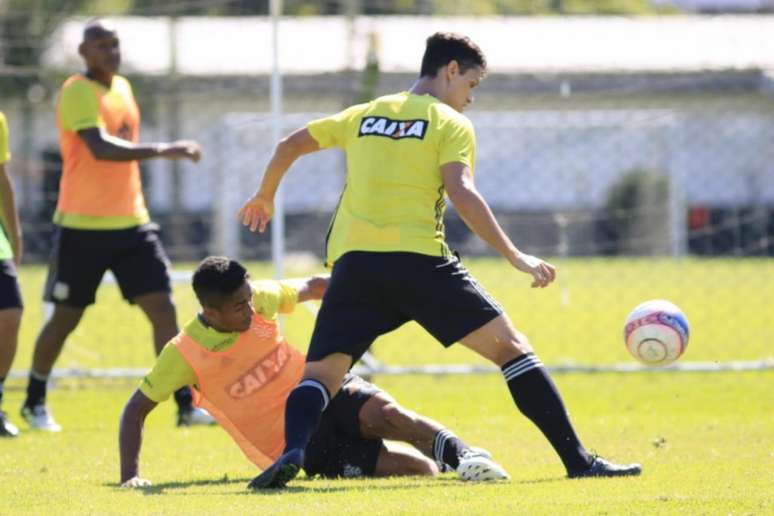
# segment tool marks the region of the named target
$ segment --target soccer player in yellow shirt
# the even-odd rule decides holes
[[[278,313],[292,313],[297,303],[321,298],[328,285],[328,276],[279,281],[266,280],[250,282],[246,269],[236,261],[217,256],[204,259],[193,274],[192,285],[202,309],[162,351],[156,363],[127,403],[121,418],[119,437],[121,462],[121,484],[125,487],[142,487],[151,484],[139,474],[139,458],[144,420],[149,412],[182,385],[195,385],[197,402],[207,407],[252,462],[264,469],[280,456],[284,447],[283,416],[286,398],[300,380],[304,367],[304,356],[284,339],[276,321]],[[307,446],[303,466],[308,476],[341,477],[408,475],[433,475],[448,468],[454,468],[461,478],[468,481],[506,479],[507,475],[483,450],[470,448],[452,433],[433,420],[406,410],[386,392],[354,375],[349,374],[336,389],[330,406]],[[384,438],[413,444],[415,450],[385,444]]]
[[[8,419],[2,408],[4,382],[12,364],[16,351],[23,306],[16,268],[22,261],[22,231],[18,216],[13,188],[5,166],[11,157],[9,147],[8,128],[5,115],[0,111],[0,437],[16,437],[19,431]]]
[[[44,298],[54,304],[53,314],[45,323],[36,341],[27,391],[22,414],[32,428],[48,431],[61,430],[45,403],[47,379],[68,336],[77,326],[86,308],[95,301],[95,293],[106,270],[112,271],[126,300],[140,308],[153,326],[154,346],[157,353],[178,330],[174,305],[172,301],[168,259],[160,239],[158,226],[151,223],[143,194],[138,160],[157,157],[198,161],[201,155],[200,145],[192,141],[139,144],[140,114],[129,81],[117,74],[121,59],[120,42],[116,29],[106,21],[95,19],[86,24],[79,50],[87,72],[69,77],[61,89],[57,104],[57,118],[63,170],[54,222],[56,227]],[[212,421],[204,412],[193,410],[189,388],[176,393],[179,425]]]
[[[445,243],[443,217],[447,195],[468,227],[504,257],[515,269],[532,276],[532,288],[546,288],[555,278],[555,268],[549,263],[520,251],[503,231],[474,184],[475,136],[472,124],[461,112],[473,101],[473,91],[485,76],[486,60],[480,48],[467,37],[449,33],[437,33],[428,38],[418,80],[409,91],[381,97],[308,124],[281,141],[267,167],[258,192],[240,209],[239,217],[249,229],[263,231],[273,212],[273,199],[282,177],[298,156],[333,146],[345,150],[347,162],[347,180],[330,228],[327,243],[327,263],[333,266],[330,286],[324,298],[311,341],[303,380],[289,397],[286,408],[286,452],[250,484],[254,488],[279,488],[295,477],[303,461],[305,447],[342,376],[378,337],[413,319],[445,346],[458,342],[500,367],[515,404],[544,434],[561,459],[569,477],[637,475],[642,470],[639,464],[617,465],[589,453],[579,440],[557,389],[526,337],[517,331],[498,303],[480,286]]]

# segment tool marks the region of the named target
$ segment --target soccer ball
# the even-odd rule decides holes
[[[624,330],[624,338],[627,349],[636,359],[648,365],[655,366],[665,365],[675,361],[684,353],[688,343],[690,328],[687,318],[681,310],[671,302],[663,300],[651,300],[638,305],[627,317]]]

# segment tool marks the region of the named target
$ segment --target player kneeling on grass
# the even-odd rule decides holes
[[[304,355],[289,345],[280,332],[276,319],[277,314],[291,312],[298,302],[321,299],[328,285],[328,276],[278,282],[269,280],[250,283],[246,269],[236,261],[223,257],[209,257],[200,264],[193,277],[193,288],[203,310],[174,338],[164,347],[155,364],[124,408],[120,425],[121,484],[126,487],[143,487],[151,484],[139,476],[139,457],[143,424],[147,415],[156,405],[182,386],[193,384],[196,403],[209,411],[232,437],[248,458],[264,470],[280,456],[285,446],[284,415],[287,397],[301,380],[305,361]],[[339,390],[330,400],[319,427],[307,446],[303,467],[308,476],[341,477],[407,475],[433,475],[454,468],[464,480],[507,480],[507,474],[485,451],[469,447],[437,422],[404,409],[390,395],[355,375],[347,374]],[[409,448],[388,448],[383,438],[411,443],[421,454]]]

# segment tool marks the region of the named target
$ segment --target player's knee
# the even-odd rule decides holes
[[[162,324],[170,321],[174,321],[176,317],[176,308],[170,296],[158,296],[151,298],[146,298],[139,303],[149,320],[154,324]]]
[[[427,458],[423,457],[416,457],[412,465],[412,473],[417,476],[435,476],[439,474],[438,468],[434,462]]]
[[[22,316],[22,308],[14,308],[0,311],[0,326],[4,332],[13,331],[17,331],[20,327]]]
[[[528,338],[522,333],[515,329],[514,332],[507,338],[502,340],[494,354],[493,361],[500,366],[524,354],[533,352],[533,349]]]

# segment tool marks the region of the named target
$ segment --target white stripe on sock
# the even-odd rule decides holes
[[[514,371],[522,368],[526,365],[537,363],[540,363],[540,359],[533,355],[517,362],[517,363],[512,364],[503,370],[503,374],[507,375]]]
[[[319,382],[310,378],[299,383],[296,389],[303,387],[310,387],[318,389],[321,394],[323,398],[324,404],[322,410],[324,411],[327,407],[330,401],[329,395],[326,388]]]
[[[443,429],[438,432],[435,439],[433,453],[434,457],[439,465],[443,463],[443,453],[446,441],[455,435],[446,429]]]
[[[507,381],[517,377],[533,369],[544,366],[538,358],[533,356],[508,367],[503,373]]]

